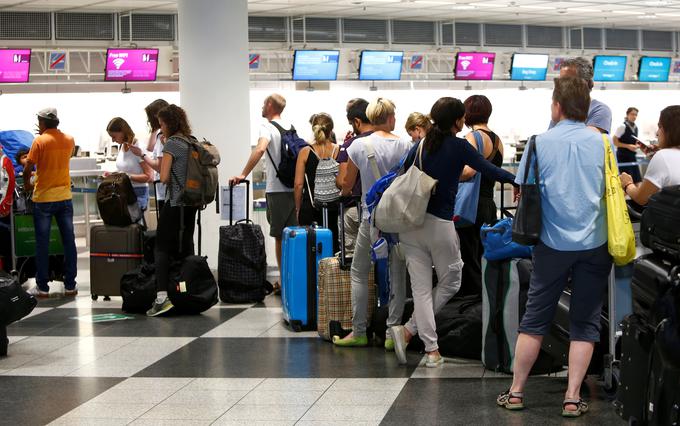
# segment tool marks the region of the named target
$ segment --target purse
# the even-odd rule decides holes
[[[458,190],[455,201],[454,212],[454,216],[453,220],[457,228],[473,225],[476,223],[477,214],[481,182],[481,175],[478,171],[470,180],[459,183]],[[477,131],[473,132],[479,154],[483,156],[484,148],[484,142],[480,133]]]
[[[417,167],[416,162],[422,167],[422,154],[424,139],[419,146],[412,165],[407,172],[395,178],[391,185],[386,189],[376,207],[374,213],[375,226],[380,230],[387,233],[399,233],[411,230],[423,225],[430,197],[436,185],[437,181]]]
[[[19,320],[31,313],[37,304],[36,298],[25,291],[15,277],[0,270],[0,327],[3,327]]]
[[[512,240],[521,245],[530,246],[536,245],[540,240],[540,236],[542,228],[542,207],[541,205],[539,171],[536,149],[536,137],[532,135],[527,146],[527,156],[524,171],[523,181],[520,186],[521,194],[512,228]],[[529,173],[532,168],[534,172],[534,182],[529,184]]]

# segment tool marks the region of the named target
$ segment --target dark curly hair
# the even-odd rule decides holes
[[[174,104],[172,104],[158,111],[158,119],[162,121],[166,125],[169,134],[164,137],[169,138],[177,134],[181,134],[185,136],[189,136],[193,134],[185,111],[180,107]]]

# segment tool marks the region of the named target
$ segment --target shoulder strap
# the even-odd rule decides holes
[[[275,121],[269,121],[270,125],[271,124],[282,134],[288,130],[285,129],[279,124]]]
[[[369,140],[365,140],[365,144],[367,153],[367,157],[369,161],[370,166],[375,179],[378,180],[382,177],[375,157],[375,152],[374,148],[372,144]]]
[[[473,131],[473,136],[477,145],[478,152],[483,156],[484,148],[484,139],[482,135],[479,131]]]

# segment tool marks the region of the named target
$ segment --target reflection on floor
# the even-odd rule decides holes
[[[92,314],[121,314],[121,299],[90,301],[87,253],[79,258],[79,295],[75,300],[59,297],[60,285],[53,285],[54,297],[41,302],[32,315],[8,328],[11,343],[8,358],[0,358],[0,424],[23,425],[41,424],[74,425],[159,425],[259,424],[274,425],[315,424],[416,425],[439,424],[563,424],[559,412],[565,381],[564,376],[532,378],[527,393],[528,410],[513,414],[495,407],[495,395],[509,386],[509,376],[486,372],[478,361],[451,359],[440,369],[425,369],[420,353],[410,353],[408,366],[398,366],[394,355],[379,348],[341,349],[319,339],[316,333],[293,333],[281,321],[280,298],[271,295],[260,305],[218,305],[202,315],[189,317],[148,318],[136,315],[129,319],[93,324]],[[622,424],[600,387],[589,379],[587,390],[592,412],[570,424]]]

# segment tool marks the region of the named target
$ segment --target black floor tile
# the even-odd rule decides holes
[[[0,377],[0,387],[3,391],[0,400],[0,425],[44,425],[60,417],[75,408],[124,380],[119,378],[80,378],[58,377]]]
[[[90,309],[65,309],[54,309],[13,324],[7,328],[8,335],[21,336],[69,336],[90,335],[101,337],[197,337],[202,335],[242,312],[244,309],[212,309],[200,315],[149,318],[143,315],[133,315],[134,319],[110,322],[94,323],[73,319],[74,317],[93,314],[115,313],[120,314],[124,313],[119,309],[100,308]]]
[[[409,354],[409,366],[398,366],[394,353],[387,353],[381,348],[376,347],[364,348],[338,348],[327,342],[313,338],[200,338],[185,346],[137,374],[143,377],[215,377],[224,378],[233,377],[274,378],[351,378],[410,377],[422,357],[418,354]]]
[[[510,386],[512,379],[410,379],[383,420],[382,425],[507,425],[621,425],[625,423],[615,412],[611,402],[596,384],[589,378],[582,390],[582,397],[589,402],[590,408],[588,413],[577,419],[565,419],[561,417],[561,405],[566,387],[566,379],[558,378],[530,378],[525,394],[527,409],[517,412],[511,412],[495,405],[496,396]]]

